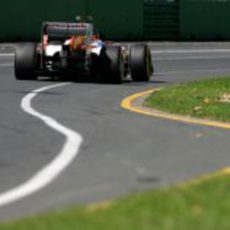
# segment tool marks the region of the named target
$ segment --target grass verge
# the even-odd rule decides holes
[[[149,97],[147,98],[145,106],[152,107],[156,109],[171,113],[189,116],[198,118],[202,118],[221,121],[228,122],[230,121],[230,77],[220,77],[220,78],[196,82],[193,82],[182,85],[171,86],[163,89],[159,91],[155,92]]]
[[[120,229],[129,230],[188,230],[192,229],[203,230],[230,229],[230,221],[229,217],[230,207],[230,192],[229,194],[230,183],[229,176],[216,176],[211,179],[207,179],[202,182],[197,182],[189,185],[179,186],[173,188],[163,189],[142,193],[117,201],[109,202],[98,205],[93,205],[80,208],[71,208],[67,210],[57,212],[29,218],[12,223],[0,224],[0,230],[28,230],[32,229],[41,230],[46,230],[50,229],[61,230],[73,229],[82,230],[116,230]]]

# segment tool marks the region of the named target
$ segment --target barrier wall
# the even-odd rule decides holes
[[[77,13],[81,13],[84,8],[83,2],[79,0],[44,0],[35,1],[31,0],[9,0],[2,2],[1,7],[0,22],[1,40],[5,39],[10,40],[15,39],[24,39],[28,40],[40,37],[41,23],[45,20],[70,20]]]
[[[230,0],[116,0],[112,1],[106,0],[3,0],[1,3],[0,26],[0,40],[5,41],[38,39],[40,36],[40,29],[43,21],[72,21],[76,15],[92,15],[96,24],[100,31],[104,34],[106,39],[129,40],[136,40],[140,39],[153,40],[223,40],[230,39]]]
[[[143,0],[113,0],[115,1],[107,0],[91,0],[90,8],[89,10],[94,17],[96,25],[98,25],[98,28],[102,30],[106,37],[110,38],[131,40],[130,39],[142,39],[143,21]]]
[[[225,40],[230,39],[230,1],[228,0],[181,0],[180,23],[180,35],[183,40]]]
[[[102,33],[109,39],[136,39],[141,38],[142,32],[142,19],[143,15],[142,11],[142,0],[117,0],[115,1],[101,0],[29,0],[7,0],[1,2],[0,27],[0,40],[25,40],[38,39],[40,35],[41,22],[46,21],[70,21],[74,19],[76,15],[80,15],[89,14],[93,15],[95,22]]]
[[[178,40],[180,37],[180,16],[179,18],[180,12],[180,5],[179,1],[175,0],[144,0],[144,10],[143,37],[144,39],[155,40]]]

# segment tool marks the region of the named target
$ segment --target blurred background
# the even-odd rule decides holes
[[[30,40],[34,40],[39,38],[41,25],[42,21],[73,21],[76,15],[90,15],[94,17],[95,24],[104,35],[106,35],[106,39],[125,40],[142,40],[165,41],[203,41],[216,40],[218,41],[230,39],[230,0],[109,0],[41,0],[37,1],[25,0],[7,0],[1,2],[0,27],[0,41]]]

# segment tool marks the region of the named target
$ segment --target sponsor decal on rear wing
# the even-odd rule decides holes
[[[92,25],[88,23],[72,23],[54,22],[47,22],[43,24],[43,30],[45,34],[50,35],[64,36],[75,35],[81,35],[90,33],[90,32],[92,29]]]
[[[89,28],[89,24],[85,23],[70,23],[54,22],[48,22],[44,24],[46,28],[53,29],[87,29]]]

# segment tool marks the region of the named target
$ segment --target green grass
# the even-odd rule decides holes
[[[189,83],[187,84],[168,87],[154,93],[147,99],[146,104],[147,106],[167,112],[195,117],[222,121],[226,122],[230,121],[230,77],[221,78]]]
[[[187,186],[181,186],[165,189],[160,189],[153,191],[137,194],[130,197],[104,204],[79,208],[71,208],[66,210],[26,219],[12,223],[4,224],[0,224],[0,229],[11,230],[65,230],[69,229],[84,230],[117,230],[121,229],[128,230],[193,230],[216,230],[218,229],[225,230],[230,230],[230,220],[229,216],[230,210],[230,181],[229,176],[216,176],[211,180],[207,180]]]

